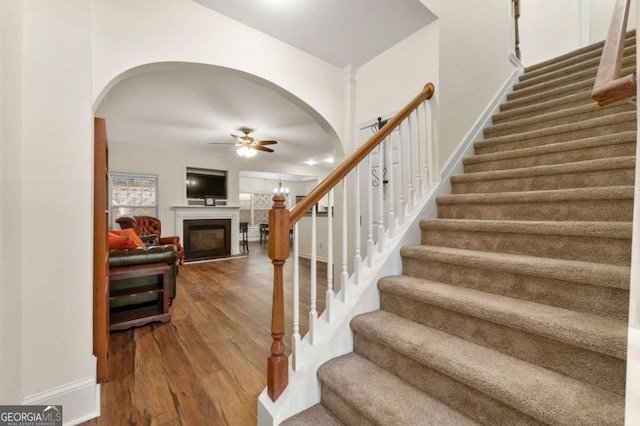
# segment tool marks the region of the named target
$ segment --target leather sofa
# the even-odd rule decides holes
[[[118,218],[116,221],[122,229],[134,228],[133,229],[139,237],[140,236],[156,235],[160,245],[175,245],[177,250],[177,258],[180,264],[184,264],[184,250],[180,243],[179,236],[161,237],[161,223],[159,219],[151,216],[141,216],[127,215]]]
[[[111,249],[109,252],[109,268],[158,263],[166,263],[169,267],[169,290],[168,299],[171,304],[176,295],[177,255],[177,249],[175,245],[160,245],[146,248],[124,249]],[[127,290],[154,285],[160,285],[161,281],[161,276],[157,275],[138,277],[118,280],[110,284],[110,290],[115,291],[125,289]],[[139,295],[134,298],[124,298],[110,301],[110,309],[116,309],[125,307],[134,304],[138,305],[157,301],[157,294],[151,294],[142,296]]]

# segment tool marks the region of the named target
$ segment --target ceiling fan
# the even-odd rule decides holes
[[[235,151],[238,155],[246,157],[252,157],[257,154],[257,151],[269,152],[270,153],[275,151],[273,149],[265,147],[264,145],[273,145],[278,143],[277,141],[273,140],[258,141],[248,135],[254,130],[247,128],[241,128],[240,131],[245,135],[241,136],[230,134],[236,141],[235,146],[240,147]],[[219,142],[211,142],[211,144],[216,144]],[[226,144],[232,142],[222,142]]]

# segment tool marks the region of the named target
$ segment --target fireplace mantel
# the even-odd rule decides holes
[[[170,208],[174,210],[175,218],[175,231],[182,241],[184,241],[183,228],[183,224],[184,220],[201,219],[231,219],[231,255],[237,255],[240,253],[239,248],[239,206],[217,206],[213,207],[203,206],[174,206]]]

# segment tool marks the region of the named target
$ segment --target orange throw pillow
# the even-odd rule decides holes
[[[109,249],[133,249],[138,247],[136,243],[130,236],[126,235],[119,235],[110,231],[108,235],[109,239]]]
[[[136,243],[137,247],[145,248],[146,247],[144,243],[135,232],[132,228],[127,228],[129,229],[116,230],[110,231],[122,236],[127,236],[129,237]]]

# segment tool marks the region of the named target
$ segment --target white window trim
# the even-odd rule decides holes
[[[123,177],[127,177],[147,179],[155,179],[155,201],[156,199],[155,207],[156,211],[155,216],[159,218],[159,213],[161,208],[160,185],[160,179],[158,174],[149,174],[114,171],[110,171],[109,175],[108,200],[109,212],[108,210],[109,226],[111,227],[116,218],[112,217],[114,205],[113,204],[113,180],[114,176]],[[129,206],[132,207],[144,207],[142,206]]]

